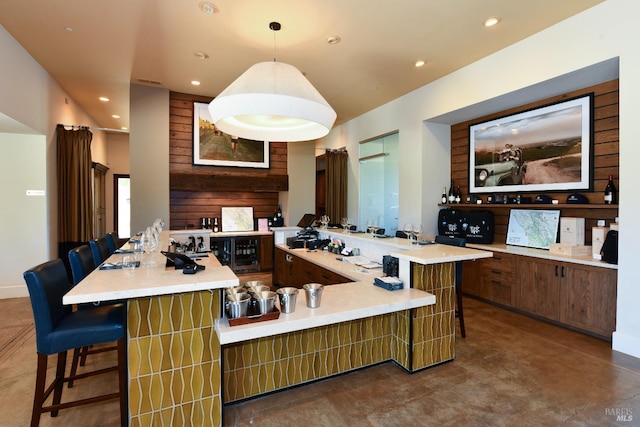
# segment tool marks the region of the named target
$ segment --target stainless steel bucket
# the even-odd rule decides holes
[[[306,303],[307,307],[312,308],[316,308],[320,306],[321,300],[322,291],[324,286],[320,284],[316,283],[310,283],[302,286],[305,291],[306,297]]]
[[[248,294],[244,293],[235,294],[227,295],[225,306],[228,318],[232,319],[247,316],[249,301],[250,303],[251,298]]]
[[[280,288],[275,292],[278,294],[281,312],[284,313],[293,313],[295,310],[296,300],[298,292],[298,288],[288,287]]]
[[[277,294],[272,291],[262,291],[254,293],[254,297],[260,314],[265,314],[273,311]]]

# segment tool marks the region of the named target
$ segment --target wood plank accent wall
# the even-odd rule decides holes
[[[584,194],[594,206],[599,204],[598,209],[570,208],[561,207],[561,216],[586,218],[586,241],[588,245],[591,240],[591,228],[596,225],[597,219],[605,219],[607,223],[612,222],[617,215],[617,205],[603,210],[603,194],[609,174],[613,174],[618,189],[619,165],[619,83],[617,79],[579,90],[482,117],[451,126],[451,172],[455,185],[460,184],[464,196],[468,195],[469,181],[469,126],[474,124],[517,113],[526,110],[584,95],[593,92],[594,96],[593,188],[592,192],[582,191],[578,192]],[[495,216],[495,242],[505,242],[510,208],[526,208],[527,205],[507,205],[508,207],[495,206],[491,208]],[[563,204],[570,192],[546,192]],[[522,195],[534,197],[541,193],[537,192]],[[475,208],[486,208],[492,206],[484,204]],[[481,195],[486,201],[486,194]]]
[[[170,214],[169,225],[171,229],[182,229],[192,226],[197,228],[201,217],[221,217],[221,207],[254,207],[254,217],[271,217],[278,205],[278,191],[288,191],[287,158],[287,144],[283,142],[270,142],[270,169],[259,169],[196,165],[192,165],[193,147],[193,102],[209,103],[212,98],[182,93],[170,92],[170,147],[169,160],[170,182]]]

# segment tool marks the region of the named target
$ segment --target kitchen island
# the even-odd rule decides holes
[[[295,313],[280,315],[279,319],[245,326],[230,327],[222,309],[221,288],[237,285],[239,280],[228,267],[220,266],[214,256],[198,261],[208,267],[196,275],[184,275],[179,271],[165,268],[163,255],[152,254],[156,259],[156,266],[142,266],[132,272],[121,270],[96,270],[64,296],[64,304],[128,299],[127,321],[130,425],[221,425],[223,404],[389,360],[394,360],[410,371],[451,359],[452,351],[440,351],[453,348],[453,298],[442,294],[426,292],[412,287],[396,291],[387,291],[371,285],[373,277],[324,288],[321,307],[312,310],[306,307],[303,292],[299,295]],[[435,275],[419,273],[420,283],[442,283],[442,288],[452,288],[452,270],[445,262]],[[450,313],[439,317],[429,309],[438,304],[438,298],[447,299]],[[449,340],[434,336],[433,331],[447,331]],[[431,326],[411,320],[417,317],[434,321]],[[169,232],[162,232],[160,248],[168,242]],[[115,254],[108,261],[121,261],[122,255]],[[308,253],[320,257],[323,253]]]

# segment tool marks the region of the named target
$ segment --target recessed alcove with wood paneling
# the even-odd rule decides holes
[[[271,217],[278,205],[279,191],[288,191],[287,152],[287,144],[283,142],[270,142],[269,157],[270,155],[269,169],[261,169],[197,165],[193,165],[193,102],[210,102],[212,98],[189,94],[170,92],[170,146],[169,159],[170,185],[170,229],[180,229],[192,226],[197,227],[201,217],[221,217],[221,207],[254,207],[254,217]]]
[[[603,194],[609,174],[613,174],[616,184],[619,174],[619,82],[617,79],[539,101],[453,125],[451,129],[451,174],[455,185],[459,184],[464,195],[468,194],[469,182],[469,126],[473,124],[483,122],[587,94],[594,92],[594,108],[593,173],[593,191],[578,191],[589,199],[590,205],[568,205],[564,203],[571,192],[544,192],[559,201],[560,205],[518,205],[514,204],[500,205],[470,205],[466,204],[454,205],[464,209],[489,209],[493,211],[495,219],[495,242],[505,242],[510,208],[538,208],[561,209],[561,216],[585,218],[585,236],[588,243],[591,239],[591,229],[600,218],[612,223],[618,214],[617,205],[603,205]],[[521,195],[534,198],[538,193],[521,193]],[[486,200],[484,193],[482,198]]]

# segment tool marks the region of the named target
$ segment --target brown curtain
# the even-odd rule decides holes
[[[66,262],[68,250],[92,239],[93,221],[92,180],[92,162],[90,148],[93,134],[84,126],[76,130],[66,130],[61,124],[56,127],[57,149],[57,179],[58,201],[58,227],[59,257]]]
[[[326,213],[330,218],[332,224],[340,223],[341,219],[347,216],[347,168],[348,154],[346,150],[343,149],[339,150],[326,150]]]

